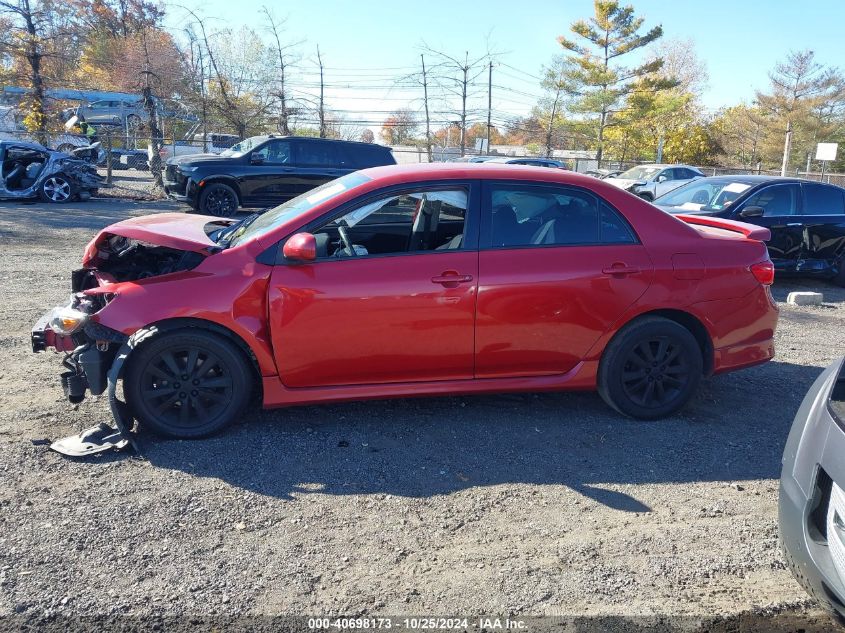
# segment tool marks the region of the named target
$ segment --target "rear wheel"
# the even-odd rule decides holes
[[[670,415],[681,409],[696,392],[703,370],[703,360],[701,350],[694,336],[679,323],[660,317],[645,317],[631,323],[618,333],[608,345],[599,364],[598,389],[601,396],[611,407],[624,414],[639,419],[656,419]]]
[[[200,197],[199,202],[198,211],[203,214],[221,217],[226,217],[236,213],[239,205],[236,192],[230,186],[220,183],[212,183],[204,188]]]
[[[252,386],[251,372],[243,353],[232,343],[219,335],[198,329],[167,332],[156,337],[137,349],[130,361],[124,381],[124,389],[127,401],[140,425],[162,435],[179,438],[198,438],[217,432],[236,420],[247,403]]]

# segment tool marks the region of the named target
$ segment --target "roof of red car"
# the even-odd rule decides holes
[[[566,170],[542,167],[496,163],[417,163],[377,167],[366,169],[361,172],[372,178],[394,180],[398,183],[408,179],[433,179],[442,178],[446,179],[461,178],[521,179],[578,184],[594,184],[600,181],[592,177]]]

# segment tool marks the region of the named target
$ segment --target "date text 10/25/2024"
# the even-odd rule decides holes
[[[461,618],[457,617],[402,617],[398,618],[384,617],[317,617],[308,619],[307,623],[308,629],[317,630],[433,630],[519,630],[524,631],[528,629],[526,620],[494,617]]]

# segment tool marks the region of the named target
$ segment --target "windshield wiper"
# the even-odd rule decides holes
[[[225,228],[220,230],[215,239],[215,242],[223,248],[228,248],[231,244],[233,239],[241,232],[261,215],[260,213],[254,213]]]

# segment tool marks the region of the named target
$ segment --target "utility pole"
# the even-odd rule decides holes
[[[317,46],[317,55],[320,73],[320,88],[319,111],[319,123],[320,127],[319,134],[320,138],[326,138],[324,102],[324,71],[320,53],[319,46]]]
[[[791,150],[793,129],[791,117],[787,119],[787,125],[785,137],[784,149],[781,172],[781,176],[786,176],[789,166],[789,157]]]
[[[466,122],[466,104],[467,100],[468,78],[469,67],[468,60],[468,51],[465,57],[465,62],[462,68],[463,75],[462,90],[462,105],[461,118],[460,137],[461,157],[465,156],[465,152],[466,146],[465,142]]]
[[[426,142],[428,159],[429,163],[433,161],[431,140],[430,127],[430,120],[428,99],[427,80],[426,70],[424,56],[425,55],[421,54],[422,72],[422,78],[424,93],[424,101],[426,121]]]
[[[487,129],[487,141],[486,154],[490,155],[491,129],[492,99],[492,74],[493,64],[491,60],[489,64],[488,87],[488,106]]]

